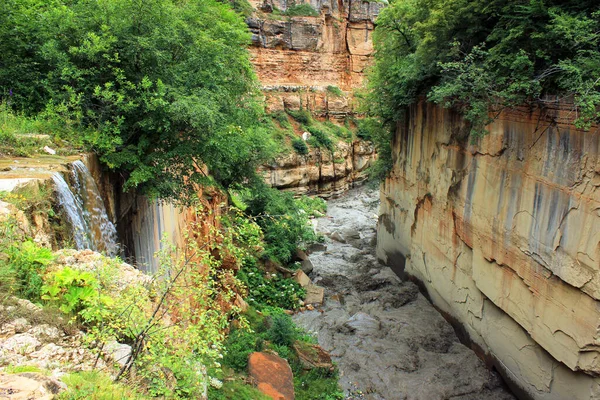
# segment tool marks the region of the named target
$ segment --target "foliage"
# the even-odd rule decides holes
[[[248,289],[248,293],[247,302],[251,305],[260,308],[267,306],[274,306],[289,309],[295,309],[299,307],[299,302],[305,295],[305,290],[301,288],[299,284],[292,279],[284,278],[278,274],[272,274],[267,278],[264,272],[259,269],[254,259],[247,259],[238,274],[238,278],[245,284]]]
[[[286,112],[295,120],[299,123],[307,126],[311,124],[312,122],[312,117],[310,113],[310,111],[302,108],[298,110],[286,109]]]
[[[284,192],[268,187],[260,181],[246,197],[244,201],[248,206],[246,213],[255,218],[256,222],[261,228],[264,234],[265,248],[264,257],[274,259],[284,264],[288,263],[298,246],[315,241],[317,237],[309,222],[309,216],[313,214],[314,210],[310,209],[309,203],[295,200],[291,193]]]
[[[77,129],[87,147],[101,154],[104,162],[126,174],[128,187],[135,187],[154,197],[190,200],[196,192],[195,184],[215,183],[227,187],[255,179],[255,168],[273,155],[273,145],[265,128],[258,122],[263,111],[258,98],[256,81],[246,48],[251,38],[242,17],[231,10],[229,5],[210,0],[183,2],[172,0],[91,0],[71,1],[11,0],[0,5],[0,51],[3,55],[0,70],[0,98],[17,110],[33,115],[41,113],[55,119],[64,118]]]
[[[364,140],[372,141],[379,153],[374,165],[369,170],[369,177],[375,181],[379,181],[385,178],[385,177],[392,168],[393,164],[391,146],[392,141],[391,128],[384,126],[378,118],[374,117],[366,117],[358,121],[358,129],[357,136]]]
[[[503,108],[533,102],[557,101],[544,96],[555,95],[572,100],[578,116],[577,125],[585,127],[598,119],[600,61],[600,9],[595,1],[526,0],[522,1],[496,0],[492,1],[442,0],[423,1],[411,0],[397,0],[380,13],[374,39],[376,52],[375,65],[370,75],[369,113],[380,117],[383,125],[388,129],[395,129],[395,123],[403,117],[403,109],[424,96],[445,106],[458,108],[472,124],[472,134],[476,137],[485,133],[485,125]]]
[[[16,283],[16,293],[21,297],[26,298],[35,302],[39,302],[41,294],[43,283],[42,277],[46,268],[54,258],[51,251],[42,247],[30,240],[18,244],[12,244],[7,250],[8,258],[8,267],[13,272]]]
[[[298,366],[296,363],[294,370],[294,376],[295,398],[299,400],[342,400],[346,397],[338,385],[337,378],[337,371],[331,371],[323,369],[314,369],[307,371],[298,370]]]
[[[282,128],[291,128],[291,125],[289,121],[288,116],[285,112],[281,111],[277,111],[270,115],[276,121],[277,121]]]
[[[339,87],[331,85],[328,85],[326,89],[329,94],[335,97],[342,97],[343,95],[343,93]]]
[[[249,356],[252,352],[261,350],[259,340],[256,334],[250,331],[241,329],[236,329],[230,333],[225,343],[226,351],[223,360],[223,364],[238,372],[243,371],[247,368]]]
[[[61,400],[82,400],[86,399],[95,400],[113,400],[117,399],[126,400],[141,400],[147,398],[133,388],[119,383],[114,383],[111,377],[104,373],[97,371],[86,371],[69,374],[60,379],[67,385],[67,390],[61,393],[58,397]]]
[[[57,304],[58,308],[66,314],[77,313],[89,307],[96,307],[109,306],[113,303],[113,299],[106,294],[99,293],[99,282],[93,274],[87,271],[75,270],[69,267],[66,267],[53,272],[45,279],[46,283],[41,288],[41,299]]]
[[[300,155],[306,155],[310,152],[309,151],[308,147],[303,139],[299,138],[294,138],[292,141],[292,146],[295,151]]]
[[[297,339],[297,332],[293,322],[289,315],[281,313],[272,316],[270,329],[266,332],[266,338],[279,346],[290,346]]]
[[[326,132],[326,131],[316,126],[310,126],[306,128],[312,134],[308,141],[312,145],[316,147],[324,148],[332,152],[334,151],[334,142],[330,138]]]
[[[208,397],[211,400],[270,400],[271,398],[252,386],[238,379],[239,380],[232,380],[224,382],[222,388],[218,389],[211,387],[209,388]]]
[[[285,12],[281,14],[292,17],[295,16],[310,16],[317,17],[321,14],[308,3],[299,4],[293,5],[287,8]]]

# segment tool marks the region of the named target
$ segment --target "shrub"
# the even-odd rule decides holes
[[[312,135],[308,141],[316,147],[328,149],[330,151],[334,152],[334,146],[333,142],[323,130],[316,127],[308,127],[307,129]]]
[[[335,86],[329,85],[326,89],[328,93],[334,96],[335,97],[342,97],[343,95],[343,93],[339,87]]]
[[[293,119],[302,124],[308,126],[312,124],[312,119],[311,115],[309,111],[305,109],[301,109],[297,110],[286,109],[286,111]]]
[[[224,382],[221,389],[217,389],[213,387],[209,387],[208,396],[209,400],[271,400],[271,397],[264,394],[257,389],[241,381],[236,380]]]
[[[280,126],[284,128],[291,128],[291,125],[287,114],[283,111],[278,111],[271,114],[272,118],[279,123]]]
[[[266,279],[263,272],[256,265],[255,260],[249,259],[244,264],[238,274],[238,278],[245,283],[248,289],[248,295],[247,302],[251,305],[260,308],[267,306],[273,306],[288,309],[295,309],[299,307],[299,302],[305,295],[305,291],[298,283],[291,279],[285,278],[278,274],[274,274],[270,279]]]
[[[9,258],[9,268],[14,274],[16,282],[16,289],[19,296],[35,301],[39,302],[43,283],[42,277],[48,264],[53,260],[52,252],[48,249],[42,247],[32,241],[28,240],[18,245],[12,245],[7,251]]]
[[[269,329],[266,333],[266,339],[271,341],[275,344],[281,346],[291,346],[298,336],[297,331],[291,318],[289,315],[282,313],[271,316],[271,325]]]
[[[288,16],[313,16],[315,17],[321,14],[309,4],[306,3],[302,4],[294,5],[287,8],[287,10],[281,14]]]
[[[258,344],[258,337],[253,333],[246,330],[238,329],[230,333],[225,343],[226,352],[223,358],[223,364],[239,372],[245,370],[248,364],[249,355],[260,348]]]
[[[309,153],[309,151],[308,147],[302,138],[296,138],[292,140],[292,146],[297,153],[301,155],[305,155]]]

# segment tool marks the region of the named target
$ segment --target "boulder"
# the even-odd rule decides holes
[[[104,351],[107,356],[117,363],[122,367],[126,364],[129,359],[130,354],[132,349],[130,345],[118,343],[117,341],[112,341],[107,343],[104,347]]]
[[[292,371],[287,361],[279,356],[273,354],[262,352],[255,352],[250,355],[249,360],[249,372],[259,391],[275,400],[292,400],[295,398]]]
[[[310,284],[306,286],[306,297],[304,301],[306,305],[320,305],[323,303],[324,295],[324,288],[314,284]]]
[[[27,400],[31,399],[42,400],[49,400],[54,399],[56,394],[67,388],[63,383],[51,378],[38,373],[22,373],[20,374],[0,374],[0,398],[11,400]]]
[[[314,267],[310,259],[307,258],[301,262],[301,269],[304,273],[309,274],[313,271]]]
[[[311,280],[310,279],[302,270],[297,270],[293,278],[300,286],[304,288],[310,284],[311,284]]]
[[[327,246],[325,244],[321,243],[314,243],[310,245],[309,245],[307,250],[308,250],[309,253],[320,252],[322,252],[327,250]]]

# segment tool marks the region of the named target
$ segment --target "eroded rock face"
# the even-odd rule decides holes
[[[269,111],[281,110],[285,108],[307,108],[316,114],[342,119],[353,111],[354,106],[351,91],[362,84],[364,72],[373,51],[372,34],[375,19],[384,5],[380,3],[357,0],[343,0],[339,2],[332,2],[325,0],[313,0],[307,3],[321,14],[317,17],[278,17],[271,12],[274,8],[285,11],[290,7],[301,2],[283,0],[250,1],[258,11],[246,21],[252,33],[251,57],[266,97]],[[327,91],[327,86],[336,86],[344,92],[341,96]]]
[[[494,359],[499,369],[528,395],[536,399],[581,399],[600,398],[600,357],[598,330],[600,326],[600,165],[600,135],[596,127],[586,133],[572,126],[573,115],[563,107],[544,110],[515,110],[503,113],[489,128],[490,133],[475,146],[470,146],[466,128],[459,116],[433,105],[421,104],[411,109],[406,124],[400,127],[393,142],[394,169],[382,187],[378,237],[378,257],[423,282],[434,303],[462,324],[470,338]]]
[[[317,194],[323,197],[335,196],[345,192],[355,184],[363,181],[367,178],[366,171],[368,167],[372,165],[376,158],[376,154],[372,144],[362,141],[356,141],[350,144],[343,142],[338,142],[336,151],[332,154],[328,151],[320,149],[312,149],[308,155],[304,156],[293,153],[277,159],[273,164],[261,167],[261,172],[271,186],[279,189],[292,191],[297,194]]]
[[[314,249],[310,257],[315,267],[311,275],[316,283],[325,287],[325,303],[317,309],[297,314],[293,317],[296,323],[317,336],[320,345],[329,353],[340,369],[340,383],[348,399],[387,400],[440,400],[444,399],[497,400],[512,400],[513,396],[504,388],[498,374],[488,370],[474,352],[459,342],[451,326],[420,293],[416,285],[410,282],[402,282],[391,269],[378,263],[374,254],[374,241],[378,202],[376,191],[359,188],[351,191],[339,198],[328,202],[328,217],[318,219],[318,231],[328,237],[326,249]],[[337,231],[344,242],[328,238]]]

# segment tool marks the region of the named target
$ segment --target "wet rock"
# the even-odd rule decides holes
[[[292,400],[295,398],[293,382],[293,376],[291,368],[286,360],[276,355],[263,352],[255,352],[250,355],[248,364],[249,368],[249,373],[258,388],[261,392],[275,400]]]
[[[349,319],[344,325],[349,331],[358,335],[363,336],[372,335],[376,335],[381,328],[381,324],[380,321],[367,314],[362,312],[358,312]]]
[[[321,368],[331,370],[334,368],[330,355],[325,350],[319,346],[301,342],[297,342],[293,347],[304,369],[308,370],[316,368]]]
[[[301,262],[301,269],[304,273],[309,274],[313,271],[314,267],[313,264],[310,259],[307,258]]]
[[[303,261],[308,259],[309,258],[308,254],[304,251],[300,249],[296,249],[293,259],[295,261]]]
[[[327,250],[327,245],[326,245],[322,243],[314,243],[308,246],[308,251],[309,253],[322,252]]]
[[[336,231],[333,231],[329,236],[329,238],[340,243],[346,243],[346,241],[340,232]]]

